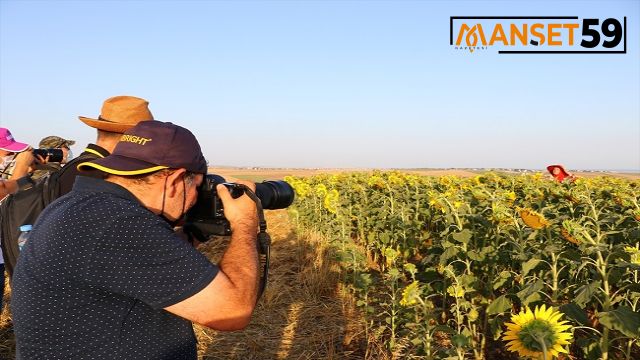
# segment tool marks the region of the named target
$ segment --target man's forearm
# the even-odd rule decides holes
[[[257,250],[257,230],[255,225],[251,224],[238,224],[232,227],[232,233],[230,242],[219,264],[220,269],[224,272],[233,284],[237,291],[238,301],[248,301],[247,305],[253,306],[257,300],[257,294],[259,282],[259,260]]]

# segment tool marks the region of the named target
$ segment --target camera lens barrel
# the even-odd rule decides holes
[[[282,209],[291,205],[295,197],[295,193],[292,187],[286,181],[265,181],[261,183],[256,183],[256,195],[261,201],[263,209]]]

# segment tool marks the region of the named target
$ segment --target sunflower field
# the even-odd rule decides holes
[[[296,190],[296,201],[290,208],[290,216],[300,229],[321,234],[335,249],[343,270],[341,280],[355,297],[365,319],[366,339],[382,341],[389,358],[452,359],[515,359],[519,358],[640,359],[640,181],[610,177],[580,178],[572,182],[557,183],[540,174],[515,176],[487,173],[468,179],[453,176],[429,177],[391,171],[285,178]]]

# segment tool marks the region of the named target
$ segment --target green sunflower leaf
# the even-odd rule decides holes
[[[640,337],[640,313],[635,312],[626,306],[621,306],[616,309],[611,311],[599,313],[598,316],[600,322],[605,326],[610,329],[618,330],[628,337],[635,338]]]
[[[457,334],[451,337],[451,342],[455,347],[459,348],[463,348],[469,345],[469,338],[466,336],[462,334]]]
[[[574,303],[566,303],[568,304],[560,305],[559,310],[564,313],[567,318],[575,321],[583,325],[588,325],[588,317],[585,311],[576,304]]]
[[[600,286],[601,282],[602,281],[598,280],[582,286],[576,290],[575,297],[575,303],[582,307],[583,307],[589,302]]]
[[[491,315],[504,312],[512,307],[512,303],[511,300],[506,297],[506,295],[502,295],[492,301],[486,309],[487,315]]]
[[[461,243],[466,244],[471,240],[472,236],[471,230],[465,229],[460,232],[454,233],[452,235],[453,239]]]
[[[544,285],[543,281],[540,279],[530,284],[523,289],[517,293],[518,298],[522,301],[523,305],[527,305],[532,302],[539,300],[540,296],[538,292],[543,289]]]
[[[522,267],[522,275],[523,277],[527,275],[529,272],[530,271],[538,265],[541,260],[539,259],[534,259],[536,258],[532,259],[531,259],[524,263]]]

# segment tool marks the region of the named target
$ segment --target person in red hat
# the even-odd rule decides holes
[[[573,181],[575,180],[575,176],[567,172],[562,165],[550,165],[546,168],[556,181],[561,182],[566,181],[564,180]]]

